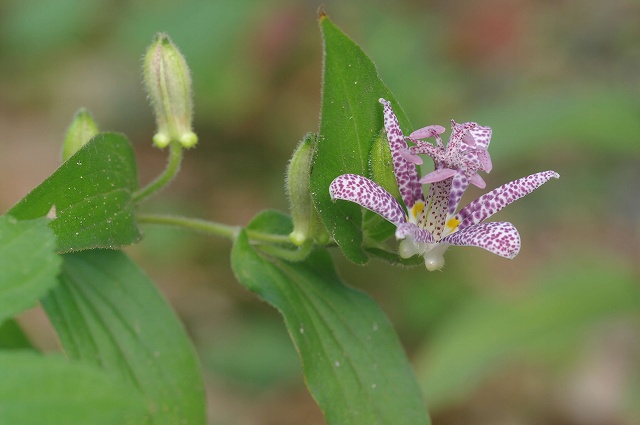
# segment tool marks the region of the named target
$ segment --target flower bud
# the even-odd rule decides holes
[[[67,160],[91,139],[99,133],[98,128],[87,109],[83,108],[77,111],[72,122],[67,131],[63,144],[62,157],[63,161]]]
[[[390,148],[384,128],[374,139],[369,156],[369,169],[371,179],[385,189],[397,199],[401,199],[394,171]]]
[[[314,206],[310,190],[310,178],[314,147],[317,139],[317,135],[309,133],[303,139],[295,150],[288,167],[286,182],[294,228],[289,237],[292,243],[299,246],[312,239],[323,245],[329,241],[329,235],[321,222]]]
[[[152,106],[154,110],[157,126],[157,132],[153,138],[154,144],[161,149],[173,142],[178,142],[182,147],[189,148],[194,146],[197,142],[197,135],[191,130],[192,112],[191,80],[187,63],[178,49],[165,33],[158,33],[148,50],[144,58],[144,83]]]

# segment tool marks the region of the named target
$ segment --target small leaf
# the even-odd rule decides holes
[[[369,169],[368,160],[374,138],[383,127],[382,105],[378,102],[379,98],[385,98],[391,102],[402,127],[408,128],[408,120],[388,89],[380,79],[373,63],[359,47],[333,24],[326,16],[321,16],[320,23],[324,45],[324,63],[320,133],[311,178],[311,189],[317,209],[325,225],[347,257],[355,263],[367,263],[367,255],[362,247],[363,239],[363,209],[354,203],[344,202],[335,203],[331,201],[328,188],[332,180],[341,174],[352,173],[367,176]]]
[[[398,184],[395,175],[389,142],[384,127],[376,136],[373,141],[369,155],[369,177],[387,191],[399,201],[402,199],[399,190]]]
[[[104,371],[91,365],[69,362],[61,357],[53,356],[41,356],[34,353],[21,351],[0,352],[0,368],[2,378],[0,382],[0,423],[15,425],[68,425],[72,424],[93,425],[138,425],[146,422],[146,404],[144,399],[136,388],[129,384],[115,380]]]
[[[194,425],[203,425],[205,421],[204,390],[198,361],[193,347],[182,326],[169,306],[146,275],[122,251],[94,250],[64,255],[64,263],[59,286],[43,300],[43,305],[59,335],[66,352],[70,358],[81,360],[101,366],[111,374],[134,384],[147,399],[150,406],[151,423],[155,425],[188,423]]]
[[[19,325],[14,319],[9,319],[0,325],[0,350],[27,349],[35,349],[28,338]]]
[[[133,150],[129,142],[123,135],[105,133],[97,136],[76,153],[48,178],[31,192],[10,210],[9,214],[20,220],[25,220],[39,218],[54,212],[56,217],[50,224],[57,237],[58,250],[64,252],[98,248],[116,248],[131,244],[139,239],[140,235],[135,222],[132,194],[137,188],[137,172]]]
[[[338,277],[329,254],[325,249],[314,250],[304,262],[290,262],[261,255],[251,244],[244,230],[237,239],[232,250],[232,268],[240,282],[275,307],[283,315],[287,328],[301,359],[307,384],[311,393],[324,413],[328,424],[380,424],[407,425],[428,424],[429,420],[424,402],[409,363],[390,323],[378,306],[367,295],[344,285]],[[267,223],[266,214],[275,222],[272,211],[256,217],[256,222]]]
[[[9,216],[1,216],[0,221],[0,323],[7,318],[12,316],[35,304],[48,290],[57,284],[57,275],[60,269],[61,260],[55,251],[55,237],[52,231],[48,228],[46,219],[19,221]]]
[[[374,139],[369,156],[369,178],[377,183],[395,197],[399,201],[401,201],[401,197],[394,172],[389,143],[384,129],[382,129]],[[363,225],[365,234],[365,238],[370,238],[376,241],[383,241],[395,234],[396,226],[386,220],[377,214],[368,210],[364,212],[364,221]]]
[[[291,231],[293,227],[291,218],[285,214],[274,210],[265,210],[252,219],[246,228],[252,230],[280,235],[288,235]]]

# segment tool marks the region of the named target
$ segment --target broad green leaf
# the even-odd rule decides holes
[[[138,425],[144,423],[147,415],[145,401],[137,389],[129,383],[118,381],[102,370],[92,365],[70,362],[59,356],[43,356],[30,352],[20,351],[0,352],[0,423],[9,425],[69,425],[73,424],[92,425]]]
[[[231,257],[233,270],[240,282],[279,310],[301,359],[307,384],[311,393],[324,413],[328,424],[372,425],[377,424],[409,425],[428,424],[429,420],[423,398],[405,354],[389,321],[374,301],[366,295],[343,284],[337,274],[330,256],[324,248],[313,251],[305,261],[293,263],[261,254],[249,241],[244,230],[234,244]],[[266,212],[259,216],[254,223],[283,223],[288,219],[273,212]],[[261,225],[260,230],[269,231]]]
[[[0,325],[0,350],[12,349],[34,349],[34,348],[29,339],[23,331],[18,323],[13,319],[9,319]]]
[[[332,202],[328,190],[331,181],[340,174],[351,173],[367,176],[369,171],[368,162],[373,140],[383,127],[383,109],[378,100],[383,97],[391,102],[401,125],[405,129],[409,128],[408,120],[392,94],[380,79],[374,64],[359,47],[324,15],[319,19],[323,37],[324,59],[320,132],[311,178],[311,189],[317,209],[325,225],[347,257],[357,263],[366,263],[368,258],[363,247],[363,209],[356,204],[345,201]]]
[[[95,137],[61,166],[47,179],[31,192],[10,210],[9,214],[20,220],[36,219],[55,212],[55,218],[50,225],[57,237],[57,246],[59,251],[64,252],[98,248],[116,248],[131,244],[141,238],[135,222],[134,207],[131,197],[137,186],[137,172],[134,154],[130,143],[123,135],[104,133]]]
[[[443,407],[463,398],[485,378],[511,358],[521,355],[533,357],[550,349],[557,351],[563,346],[572,347],[588,327],[604,318],[627,314],[632,311],[640,314],[640,291],[633,273],[623,267],[608,266],[600,259],[596,262],[577,262],[559,272],[547,275],[540,281],[545,283],[522,297],[516,302],[512,299],[475,299],[465,306],[456,310],[456,315],[440,327],[438,331],[428,342],[428,347],[418,359],[419,379],[425,392],[430,407]]]
[[[43,305],[60,337],[63,347],[70,358],[81,360],[101,366],[110,373],[134,384],[147,399],[150,407],[151,423],[155,425],[188,423],[194,425],[205,424],[204,390],[198,361],[191,343],[174,313],[148,277],[121,251],[95,250],[63,255],[64,263],[59,285],[43,301]]]
[[[60,257],[55,251],[55,237],[52,231],[48,228],[46,219],[19,221],[10,216],[1,216],[0,221],[0,324],[5,319],[12,316],[33,305],[51,288],[57,284],[56,277],[60,269],[61,261]]]

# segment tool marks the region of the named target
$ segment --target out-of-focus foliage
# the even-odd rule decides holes
[[[495,218],[513,222],[521,232],[524,248],[512,262],[474,249],[450,249],[443,273],[393,268],[378,261],[361,268],[341,263],[340,274],[381,301],[424,378],[442,373],[433,366],[451,343],[462,344],[460,368],[474,367],[475,374],[458,382],[454,399],[425,383],[429,396],[442,401],[431,410],[435,423],[633,424],[640,421],[640,303],[615,295],[637,290],[640,279],[640,170],[640,4],[631,0],[538,2],[531,0],[437,1],[349,2],[323,1],[331,18],[367,52],[414,126],[473,120],[493,128],[491,148],[495,169],[485,178],[489,190],[511,179],[543,169],[558,170],[562,179],[515,204]],[[55,170],[65,128],[78,107],[88,107],[101,129],[127,132],[137,146],[142,183],[163,167],[164,155],[149,148],[155,125],[141,86],[140,55],[156,31],[168,32],[189,61],[194,84],[195,130],[201,138],[196,153],[187,152],[181,175],[156,207],[244,225],[262,207],[288,208],[282,184],[286,161],[303,133],[318,131],[321,71],[321,40],[315,20],[318,2],[240,0],[231,2],[196,0],[179,2],[46,0],[35,2],[5,0],[0,7],[0,208],[4,211]],[[265,367],[281,370],[281,379],[269,377],[273,385],[250,395],[244,389],[264,380],[262,373],[224,374],[224,356],[216,353],[216,336],[229,335],[257,311],[268,324],[279,320],[237,285],[228,267],[229,245],[162,229],[147,229],[146,243],[132,250],[173,301],[208,358],[218,358],[208,377],[212,417],[232,423],[322,423],[321,414],[304,391],[301,378],[291,383],[291,356],[264,358]],[[555,319],[565,324],[563,337],[546,339],[542,335]],[[269,326],[246,327],[259,340],[270,333]],[[478,363],[488,346],[498,367]],[[284,338],[273,338],[277,350],[294,350]],[[564,285],[563,297],[544,296],[555,285]],[[258,355],[246,357],[254,371],[263,359]],[[229,360],[228,370],[238,369],[238,357]],[[511,333],[490,344],[505,327]],[[482,315],[486,302],[498,306]],[[578,311],[588,298],[593,308]]]

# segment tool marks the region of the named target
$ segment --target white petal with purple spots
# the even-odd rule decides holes
[[[433,183],[430,187],[427,198],[424,213],[418,220],[418,224],[432,233],[435,239],[438,240],[442,234],[447,216],[448,205],[451,186],[451,178],[446,180]]]
[[[473,137],[476,143],[476,148],[482,148],[483,150],[487,150],[490,143],[492,133],[492,129],[487,126],[482,126],[475,124],[477,125],[469,130],[470,133]]]
[[[518,253],[520,248],[520,237],[518,231],[511,223],[505,222],[489,222],[470,226],[444,237],[441,242],[445,242],[453,245],[464,246],[475,246],[483,248],[493,253],[512,260]]]
[[[398,225],[406,221],[406,214],[403,208],[393,196],[383,188],[376,183],[365,177],[353,174],[344,174],[334,179],[330,185],[329,190],[332,200],[339,199],[353,202],[378,214],[392,223]]]
[[[469,184],[469,181],[463,172],[458,172],[453,177],[451,185],[447,211],[447,218],[448,218],[454,215],[461,199]]]
[[[423,200],[423,194],[421,186],[418,180],[418,176],[416,168],[414,164],[407,161],[403,156],[403,152],[406,153],[408,147],[396,116],[393,111],[390,104],[387,100],[381,98],[379,101],[384,107],[384,125],[390,147],[395,174],[401,196],[408,210],[414,205],[416,201]]]
[[[433,235],[426,230],[421,228],[416,225],[412,223],[403,223],[397,226],[395,235],[397,239],[404,239],[409,235],[413,241],[420,243],[434,243]]]
[[[516,200],[530,193],[552,178],[559,178],[558,172],[550,171],[546,171],[538,173],[510,182],[495,189],[472,202],[462,209],[455,217],[460,222],[458,229],[460,230],[481,222],[491,216]]]

